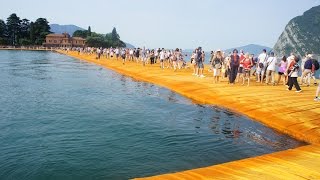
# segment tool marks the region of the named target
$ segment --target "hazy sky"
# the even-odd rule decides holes
[[[307,10],[314,6],[320,5],[320,0],[211,0],[108,0],[57,0],[53,1],[35,0],[0,0],[0,19],[6,20],[11,13],[16,13],[21,18],[26,18],[33,21],[40,17],[46,18],[50,23],[65,24],[73,24],[87,29],[90,24],[92,31],[100,33],[106,33],[111,32],[112,28],[116,27],[121,39],[136,46],[146,46],[152,48],[160,47],[171,48],[179,47],[184,49],[189,48],[194,48],[200,45],[206,50],[221,48],[224,49],[253,43],[273,47],[279,36],[284,29],[289,20],[296,16],[301,15]]]

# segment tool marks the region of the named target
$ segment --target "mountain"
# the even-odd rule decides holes
[[[126,46],[126,48],[134,48],[136,47],[131,44],[125,42]]]
[[[86,30],[82,28],[74,25],[64,25],[54,24],[50,24],[50,31],[56,34],[61,34],[66,32],[68,33],[72,36],[75,31],[78,30]]]
[[[254,44],[250,44],[245,46],[240,47],[232,48],[224,50],[224,52],[228,52],[227,53],[231,52],[235,49],[239,50],[237,51],[243,50],[245,53],[248,52],[251,54],[253,54],[257,55],[261,53],[263,49],[266,49],[268,53],[269,52],[273,49],[272,48],[264,46]]]
[[[283,32],[280,36],[277,42],[274,47],[275,52],[282,55],[289,55],[292,51],[298,55],[303,55],[307,52],[311,52],[316,54],[320,54],[320,6],[316,6],[305,12],[302,16],[298,16],[289,21]]]

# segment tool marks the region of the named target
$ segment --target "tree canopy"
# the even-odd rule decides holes
[[[15,12],[7,18],[6,22],[0,19],[0,45],[10,45],[14,46],[25,45],[42,45],[45,40],[46,36],[51,33],[49,23],[46,18],[38,18],[34,23],[28,19],[24,18],[21,19]],[[87,40],[87,46],[98,47],[125,47],[126,45],[122,40],[121,42],[120,36],[117,32],[116,28],[114,27],[111,32],[106,34],[102,34],[96,33],[91,31],[91,26],[89,25],[87,30],[78,30],[73,33],[72,37],[81,37]]]
[[[96,33],[95,32],[91,32],[91,28],[89,25],[88,30],[78,30],[74,32],[72,36],[75,37],[80,37],[85,38],[87,42],[87,46],[94,47],[124,47],[127,45],[122,41],[120,39],[120,37],[116,30],[116,28],[113,28],[112,32],[105,35]]]
[[[16,15],[18,14],[12,13],[7,19],[6,24],[4,21],[0,19],[0,44],[7,45],[14,45],[12,46],[21,45],[42,45],[45,39],[45,36],[50,33],[50,29],[49,22],[44,18],[39,18],[34,22],[30,22],[30,20],[26,19],[27,18],[21,19]]]

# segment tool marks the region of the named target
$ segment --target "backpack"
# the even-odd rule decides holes
[[[311,59],[309,59],[305,62],[304,67],[304,69],[312,69],[312,65],[313,63]]]
[[[314,59],[312,61],[313,66],[314,64],[315,70],[316,72],[319,68],[319,64],[318,60]]]

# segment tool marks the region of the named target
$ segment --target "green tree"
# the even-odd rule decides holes
[[[87,41],[87,45],[91,47],[110,47],[110,44],[105,39],[103,36],[90,36],[86,39]]]
[[[31,44],[35,44],[36,34],[35,30],[35,26],[34,22],[31,22],[30,25],[29,37],[30,41]]]
[[[87,30],[78,30],[74,32],[72,36],[74,37],[78,37],[87,38],[88,34],[89,34]]]
[[[32,33],[34,36],[34,41],[33,43],[37,45],[42,45],[42,44],[45,40],[46,35],[50,34],[51,33],[50,30],[49,22],[44,18],[38,18],[34,23],[32,29]]]
[[[89,25],[87,32],[87,36],[91,36],[92,35],[91,28]]]
[[[23,19],[21,20],[20,29],[20,33],[19,37],[22,38],[29,39],[30,37],[30,21],[27,19]]]
[[[28,38],[20,38],[19,40],[19,44],[23,46],[30,45],[32,44],[30,39]]]
[[[14,13],[10,15],[7,19],[7,28],[9,39],[9,43],[14,46],[18,44],[17,43],[19,39],[18,34],[19,36],[20,30],[20,25],[21,21],[19,17]]]
[[[5,45],[7,42],[7,29],[6,24],[1,18],[0,21],[0,45]]]
[[[111,33],[111,38],[113,41],[117,41],[120,40],[120,37],[116,30],[116,28],[114,27]]]
[[[1,18],[0,20],[0,37],[3,38],[6,36],[6,35],[7,28],[5,23]]]

